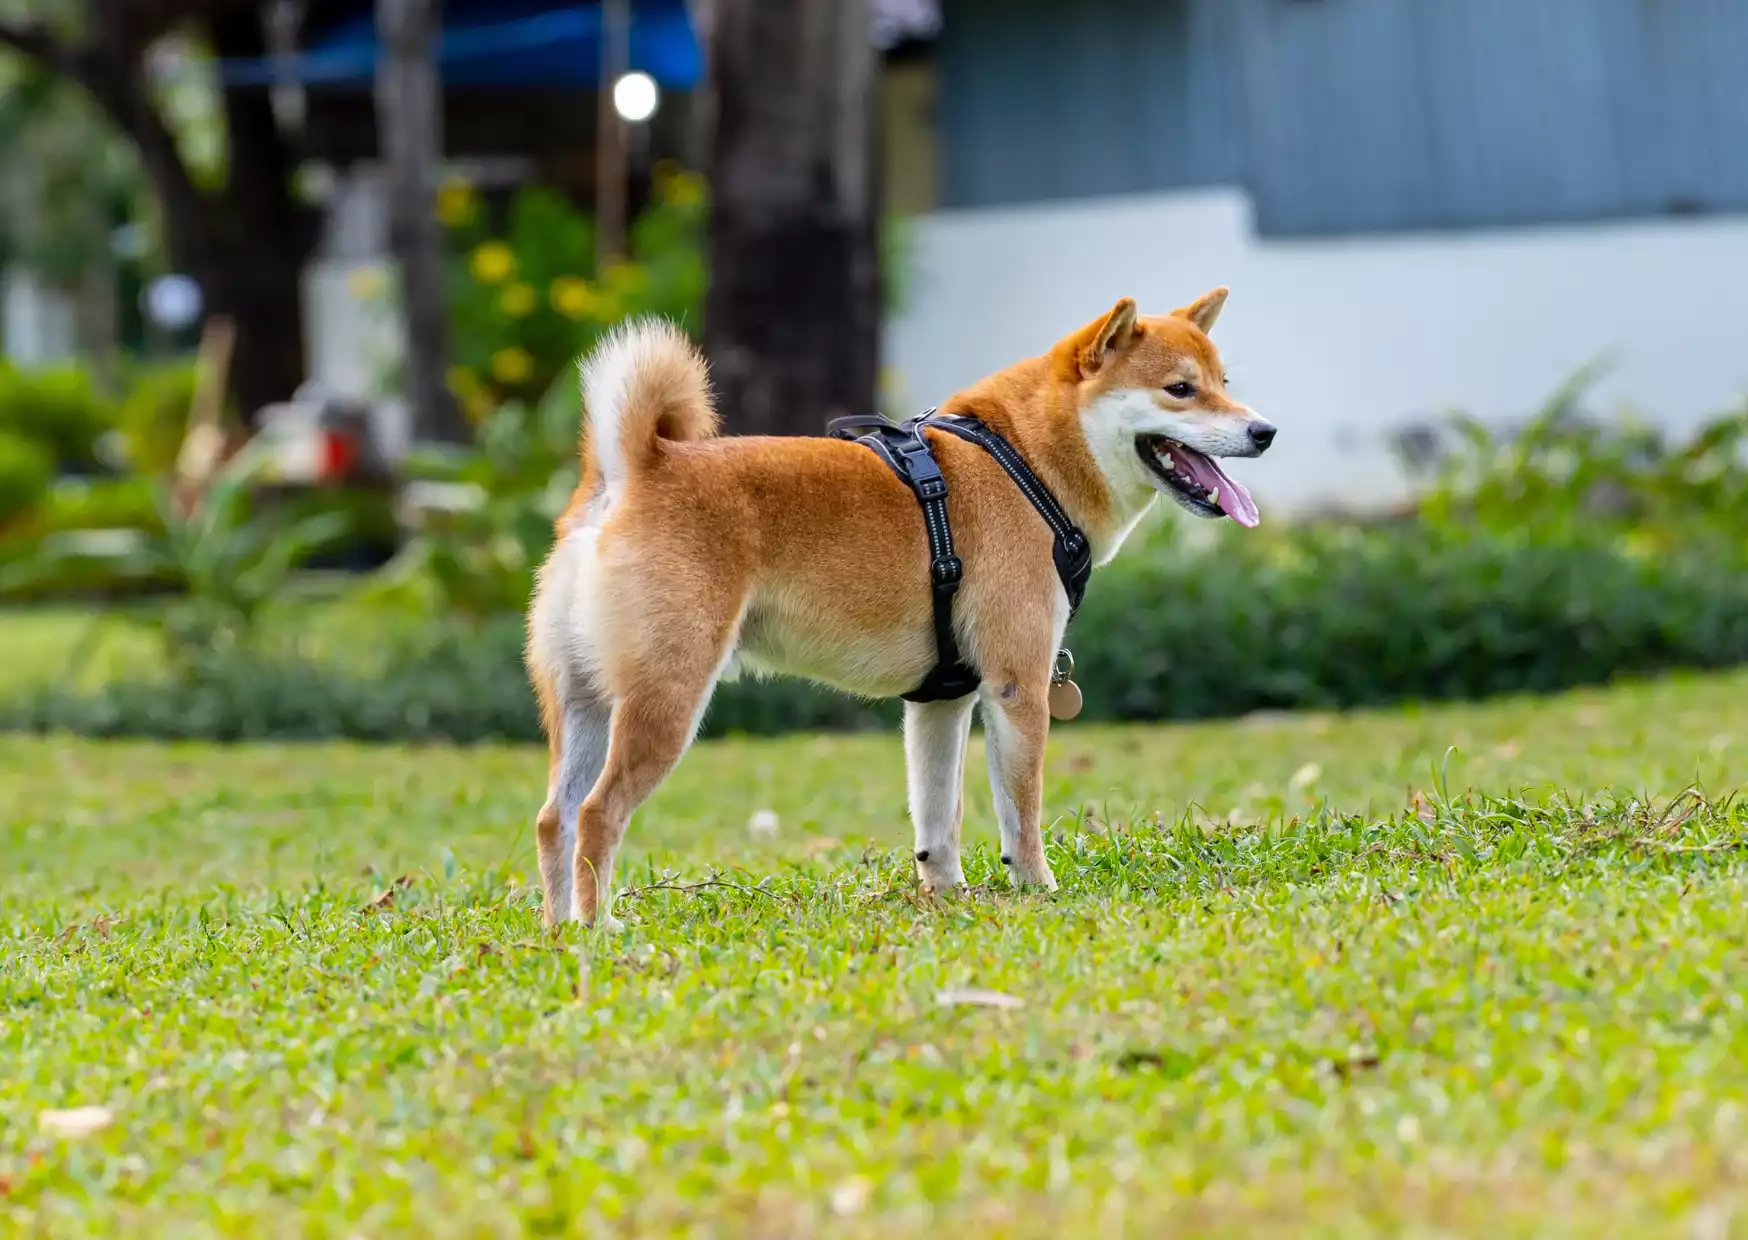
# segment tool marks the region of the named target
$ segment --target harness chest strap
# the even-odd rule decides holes
[[[877,416],[836,419],[827,430],[834,437],[862,442],[875,451],[912,490],[921,508],[930,547],[930,575],[937,662],[918,688],[902,696],[908,701],[923,702],[958,699],[974,691],[982,678],[960,655],[952,625],[952,602],[963,576],[963,564],[954,552],[946,502],[948,486],[923,432],[925,428],[936,428],[984,448],[1013,481],[1050,528],[1053,536],[1053,559],[1069,601],[1071,619],[1081,603],[1091,570],[1091,545],[1012,445],[980,420],[969,415],[940,415],[933,410],[898,424]]]

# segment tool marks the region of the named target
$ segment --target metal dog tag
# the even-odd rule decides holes
[[[1047,698],[1049,713],[1053,719],[1064,721],[1071,720],[1080,715],[1083,704],[1083,695],[1074,681],[1065,679],[1051,685],[1048,691]]]
[[[1053,719],[1065,721],[1074,719],[1082,711],[1083,699],[1081,691],[1072,679],[1075,665],[1071,652],[1061,648],[1057,653],[1047,697],[1048,710]]]

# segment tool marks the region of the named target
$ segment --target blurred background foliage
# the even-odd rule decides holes
[[[25,56],[0,55],[0,146],[14,156],[0,194],[0,260],[81,295],[93,264],[116,264],[120,343],[52,366],[0,365],[0,598],[13,671],[0,676],[0,724],[30,728],[209,736],[533,737],[536,724],[520,665],[520,614],[575,477],[579,405],[574,362],[618,322],[663,314],[701,339],[711,259],[711,191],[701,176],[668,159],[648,166],[622,257],[603,260],[593,216],[553,183],[475,177],[459,163],[437,193],[449,345],[447,384],[472,433],[465,444],[414,447],[383,489],[316,486],[290,502],[263,486],[260,459],[244,456],[222,470],[204,504],[182,509],[170,497],[197,384],[186,341],[152,336],[136,305],[143,282],[169,264],[154,172],[90,93]],[[1096,579],[1071,634],[1091,718],[1174,718],[1553,688],[1664,668],[1747,660],[1748,410],[1727,411],[1685,435],[1593,408],[1586,371],[1516,427],[1454,415],[1402,462],[1414,485],[1408,503],[1363,517],[1309,516],[1253,532],[1159,519]],[[220,82],[217,27],[190,19],[156,35],[134,67],[190,181],[212,195],[248,170],[250,148],[233,148],[238,101]],[[794,684],[727,686],[707,720],[712,731],[860,726],[892,714]],[[880,291],[890,312],[911,287],[909,234],[900,218],[879,227]],[[55,29],[77,36],[86,6],[49,0],[0,0],[0,20],[47,17]],[[349,296],[392,314],[396,293],[385,265],[353,268]],[[393,552],[371,572],[339,572],[347,544],[369,537]],[[305,206],[322,197],[321,167],[293,161],[292,191]],[[384,395],[405,388],[392,360],[377,382]],[[105,641],[132,652],[118,663],[101,657]]]
[[[1748,592],[1742,516],[1748,469],[1741,450],[1748,410],[1722,415],[1674,442],[1631,420],[1587,416],[1578,380],[1512,434],[1452,417],[1408,507],[1367,521],[1336,517],[1246,531],[1158,519],[1097,577],[1070,633],[1090,718],[1159,719],[1540,691],[1673,667],[1708,667],[1748,660]],[[411,527],[397,557],[373,576],[292,586],[289,571],[248,608],[231,604],[254,560],[215,557],[205,577],[177,569],[94,580],[88,561],[69,586],[114,595],[144,583],[172,591],[156,604],[157,660],[94,687],[52,657],[35,661],[66,674],[0,692],[0,722],[13,727],[156,735],[532,739],[538,730],[520,666],[521,610],[575,478],[577,400],[574,368],[563,364],[536,400],[502,399],[481,419],[475,445],[415,454],[410,474],[440,496]],[[865,726],[894,714],[805,686],[779,682],[724,686],[705,723],[711,733]],[[164,509],[126,480],[53,487],[26,527],[37,542],[69,524],[44,514],[114,507],[103,523],[163,539]],[[162,618],[189,595],[226,617],[227,640],[202,644]],[[288,537],[299,550],[274,562],[297,563],[309,532],[281,523],[270,533],[235,534],[257,549]],[[41,454],[86,451],[89,434],[51,440],[14,432]],[[42,475],[39,464],[15,470],[28,486]]]

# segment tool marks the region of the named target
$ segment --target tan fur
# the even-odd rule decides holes
[[[549,922],[565,918],[564,827],[575,826],[576,846],[569,876],[576,918],[607,924],[613,858],[631,813],[659,784],[689,744],[709,695],[731,657],[755,670],[800,674],[863,696],[894,696],[913,689],[934,664],[927,540],[916,499],[877,456],[862,445],[815,438],[717,437],[701,360],[673,329],[644,323],[618,338],[585,364],[585,390],[603,407],[589,409],[581,482],[557,529],[559,540],[542,571],[530,617],[528,660],[550,746],[549,787],[537,830]],[[953,611],[962,651],[979,670],[1006,856],[1017,883],[1054,887],[1041,832],[1041,779],[1051,667],[1068,613],[1046,525],[983,449],[935,431],[929,438],[950,486],[948,509],[965,577]],[[1187,373],[1204,389],[1186,410],[1160,393],[1161,414],[1227,425],[1254,416],[1227,396],[1219,357],[1199,324],[1211,326],[1226,292],[1222,289],[1169,316],[1139,317],[1127,299],[1047,352],[997,373],[943,403],[943,411],[973,413],[1011,441],[1106,558],[1153,496],[1090,449],[1087,419],[1105,417],[1099,397],[1114,392],[1131,405]],[[562,821],[560,786],[567,774],[566,702],[584,703],[579,719],[611,721],[604,762],[571,772],[589,788],[570,825]],[[931,887],[963,882],[957,846],[958,795],[931,797],[919,791],[938,849],[919,848],[919,875]],[[968,711],[930,723],[944,736],[968,726]]]

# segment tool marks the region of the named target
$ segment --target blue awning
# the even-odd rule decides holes
[[[594,87],[599,84],[602,49],[602,11],[600,3],[573,4],[504,0],[469,3],[452,0],[446,7],[439,54],[440,73],[446,85],[481,86]],[[289,61],[243,59],[221,61],[220,75],[227,84],[265,86],[292,79],[308,86],[345,85],[364,86],[372,80],[379,50],[373,13],[365,12],[323,32]],[[647,73],[666,89],[687,90],[702,78],[702,56],[684,0],[637,0],[631,6],[629,68]]]

